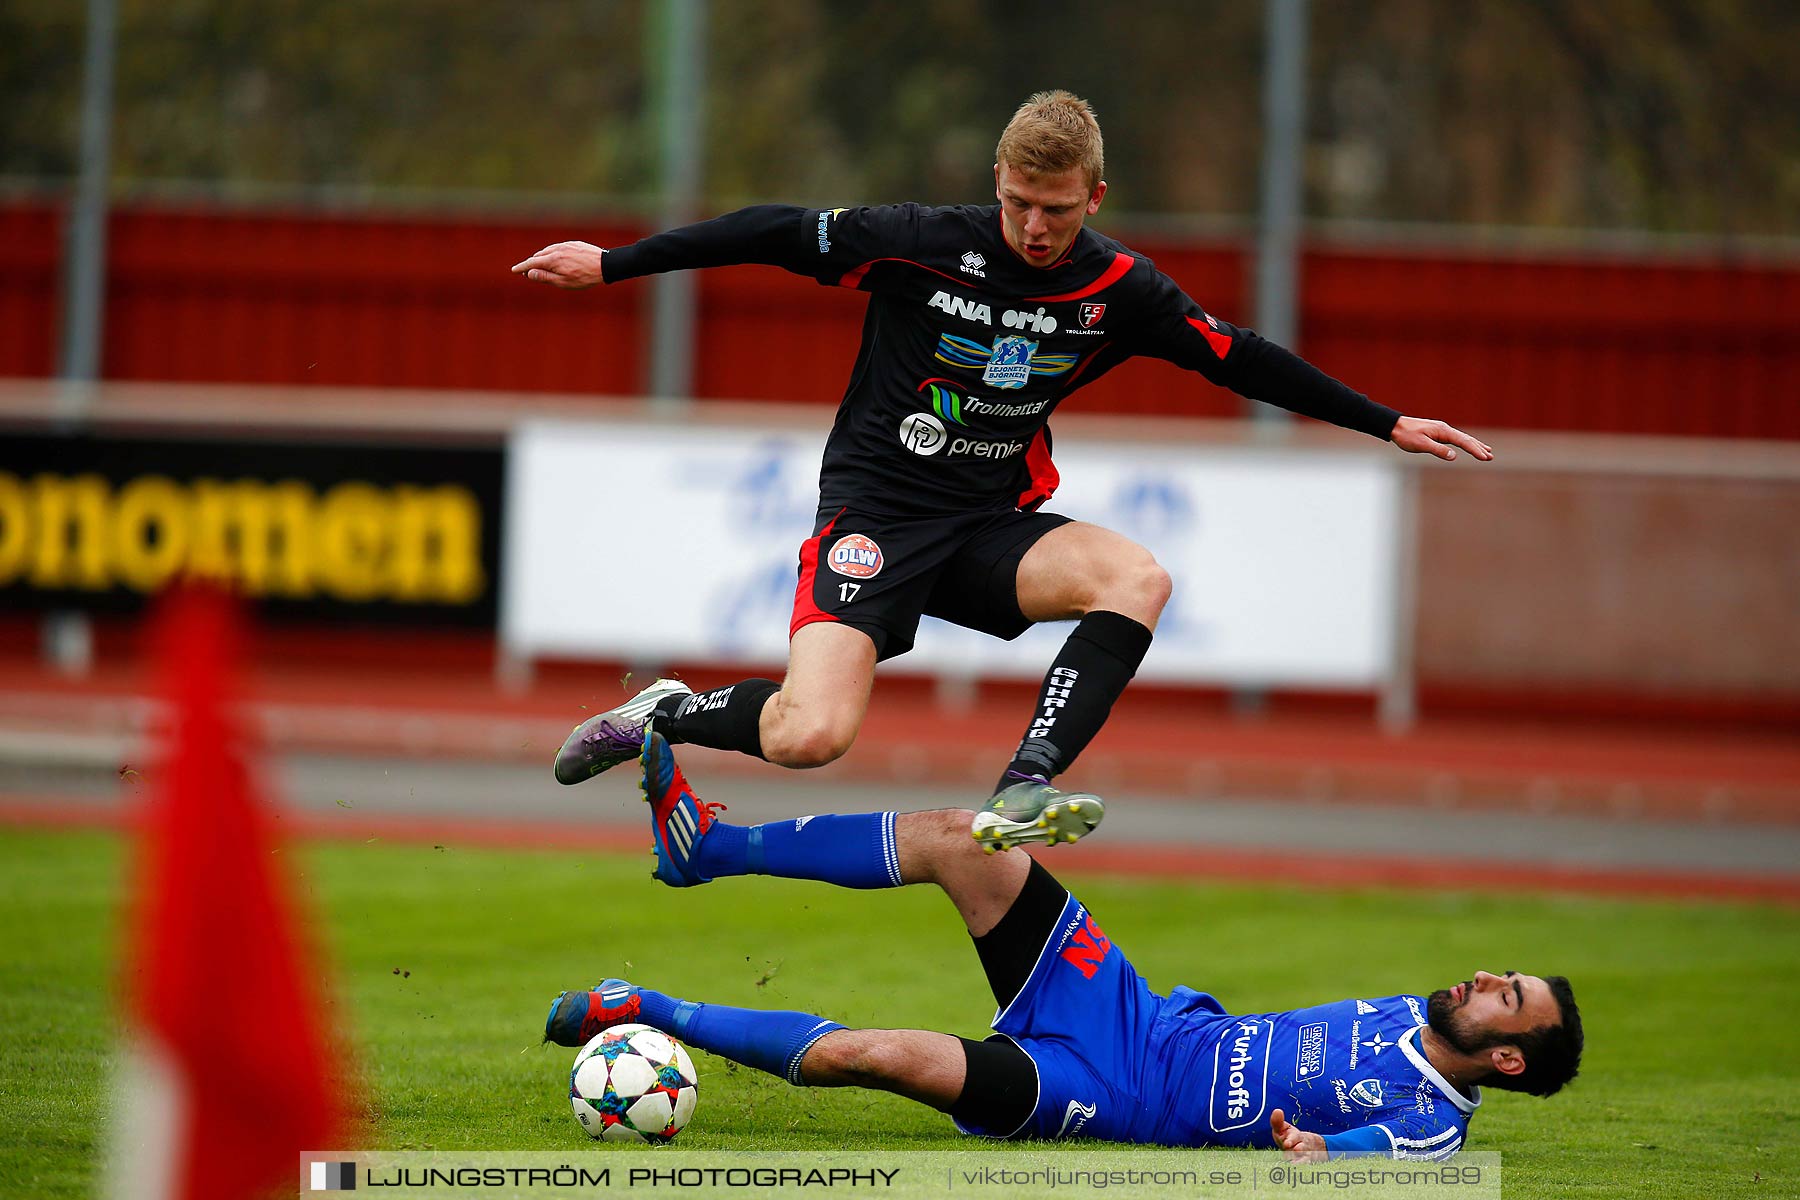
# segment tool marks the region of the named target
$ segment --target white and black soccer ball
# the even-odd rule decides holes
[[[673,1038],[644,1024],[623,1024],[598,1033],[579,1051],[571,1071],[569,1094],[575,1116],[589,1136],[598,1140],[670,1142],[691,1118],[697,1102],[697,1076],[686,1049]]]

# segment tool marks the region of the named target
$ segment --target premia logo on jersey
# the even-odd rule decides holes
[[[948,439],[943,424],[933,415],[922,413],[915,413],[904,419],[899,428],[900,438],[905,448],[914,453],[925,456],[934,455],[942,450]]]
[[[878,544],[866,536],[852,533],[840,538],[830,550],[827,561],[831,569],[838,574],[860,579],[874,578],[881,571],[883,564],[883,556]]]
[[[967,251],[961,257],[961,270],[966,273],[978,277],[985,278],[985,257],[976,251]]]
[[[905,418],[899,428],[900,440],[909,451],[922,456],[933,456],[948,447],[949,454],[992,459],[1006,459],[1023,452],[1027,443],[1020,441],[992,441],[959,436],[952,440],[948,436],[942,422],[935,416],[925,413],[914,413]]]

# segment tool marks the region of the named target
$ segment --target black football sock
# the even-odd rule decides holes
[[[1112,706],[1128,684],[1151,644],[1152,634],[1144,625],[1117,612],[1099,611],[1089,613],[1076,626],[1045,677],[1033,721],[1007,771],[1049,779],[1066,770],[1102,727]],[[996,791],[1014,782],[1003,775]]]
[[[759,729],[760,715],[764,706],[781,687],[775,681],[764,678],[752,678],[725,687],[691,695],[665,697],[655,708],[655,728],[672,744],[690,744],[735,751],[763,759]]]

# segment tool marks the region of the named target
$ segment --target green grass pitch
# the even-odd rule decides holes
[[[533,1150],[607,1155],[579,1131],[565,1100],[569,1051],[537,1044],[550,996],[616,973],[692,999],[814,1011],[854,1025],[915,1026],[980,1036],[993,1006],[954,912],[932,889],[862,893],[772,879],[729,880],[681,893],[650,881],[650,858],[348,843],[307,845],[282,853],[302,903],[320,918],[334,1008],[356,1051],[369,1148]],[[1469,1149],[1502,1151],[1508,1197],[1800,1195],[1800,1039],[1792,1007],[1800,993],[1800,913],[1777,907],[1574,899],[1519,894],[1497,873],[1461,894],[1435,896],[1071,878],[1114,940],[1159,989],[1186,982],[1245,1012],[1447,985],[1481,968],[1569,974],[1583,1006],[1589,1046],[1581,1079],[1550,1101],[1493,1092],[1472,1127]],[[126,849],[109,834],[2,831],[0,848],[0,1195],[43,1197],[92,1195],[114,1106],[110,1091],[118,1028],[111,997]],[[956,1136],[944,1117],[896,1098],[859,1091],[804,1090],[697,1053],[703,1095],[681,1144],[692,1149],[1009,1149]]]

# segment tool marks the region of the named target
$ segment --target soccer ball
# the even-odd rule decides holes
[[[574,1114],[590,1137],[597,1139],[662,1143],[672,1140],[691,1118],[697,1102],[697,1075],[686,1051],[678,1041],[643,1024],[622,1024],[598,1033],[579,1051],[570,1074],[569,1095]]]

